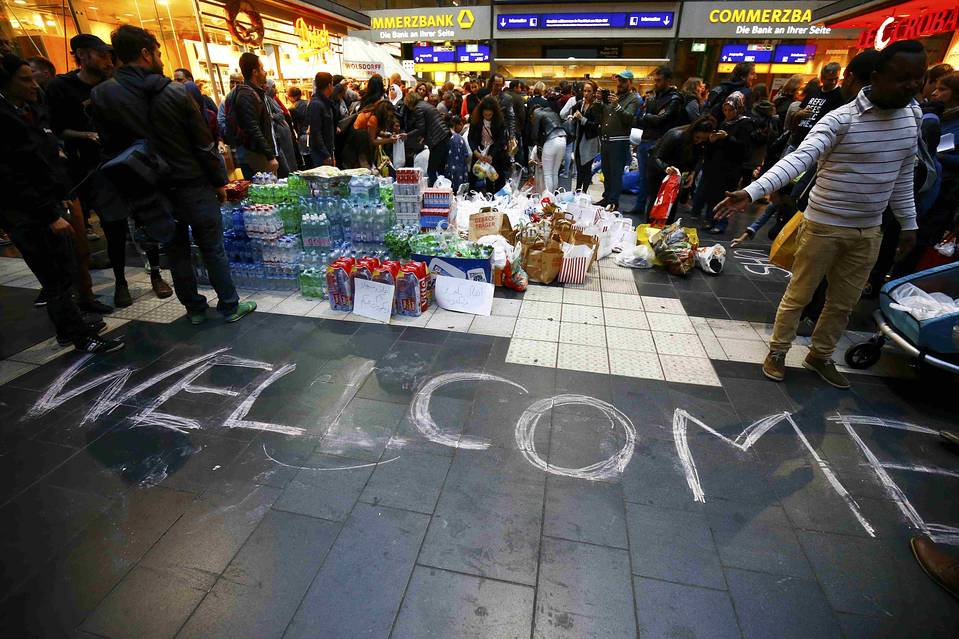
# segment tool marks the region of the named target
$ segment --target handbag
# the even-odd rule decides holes
[[[168,164],[155,150],[149,140],[141,139],[136,141],[116,156],[102,165],[101,170],[106,177],[125,195],[135,195],[146,189],[155,189],[169,173],[170,169]]]
[[[802,211],[797,211],[776,237],[770,249],[769,261],[773,264],[787,270],[791,270],[793,265],[795,254],[798,248],[798,241],[801,228],[804,217]]]

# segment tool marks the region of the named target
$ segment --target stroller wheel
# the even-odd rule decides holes
[[[845,352],[844,360],[849,367],[855,369],[868,369],[877,363],[881,356],[882,343],[872,340],[851,347]]]

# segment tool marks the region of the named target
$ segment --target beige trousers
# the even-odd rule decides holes
[[[778,308],[769,350],[786,352],[795,338],[802,311],[810,301],[823,278],[827,280],[826,302],[812,336],[810,356],[819,359],[830,359],[848,323],[848,316],[857,303],[877,258],[882,238],[881,226],[860,229],[841,227],[804,220],[800,230],[791,279]]]

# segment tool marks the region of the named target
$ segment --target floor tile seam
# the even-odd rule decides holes
[[[615,550],[625,551],[628,552],[629,550],[627,541],[627,546],[617,546],[578,539],[574,539],[560,535],[546,533],[544,532],[542,536],[544,539],[548,539],[586,545],[593,547]]]
[[[433,570],[437,570],[471,578],[481,580],[494,582],[511,586],[516,586],[536,590],[538,586],[501,578],[477,574],[421,562],[417,560],[414,566]]]
[[[420,559],[429,534],[429,530],[433,523],[436,509],[445,490],[448,479],[457,455],[461,449],[455,448],[452,456],[448,465],[435,502],[433,512],[429,516],[430,518],[413,562],[413,565],[411,569],[392,620],[390,624],[390,631],[388,637],[391,638],[395,632],[396,626],[412,581],[413,575],[420,564]],[[470,416],[472,416],[473,405],[471,403],[471,409]]]

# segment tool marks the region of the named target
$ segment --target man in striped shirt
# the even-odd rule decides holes
[[[899,41],[880,51],[869,87],[864,88],[853,101],[828,113],[813,127],[800,146],[745,189],[732,192],[716,208],[718,219],[742,210],[746,204],[775,192],[803,173],[819,167],[800,229],[791,280],[780,303],[763,371],[768,378],[781,382],[785,376],[785,355],[794,339],[801,313],[824,277],[828,286],[826,303],[814,330],[810,350],[802,365],[838,388],[849,388],[848,379],[837,370],[831,358],[877,258],[882,236],[882,213],[889,206],[902,228],[897,255],[905,254],[915,244],[917,224],[913,190],[913,176],[921,112],[914,98],[923,86],[927,55],[918,41]]]

